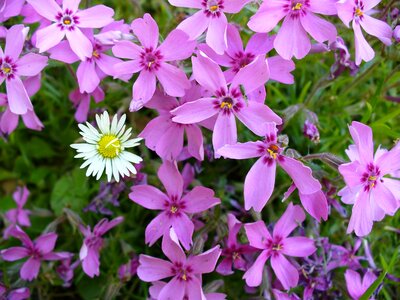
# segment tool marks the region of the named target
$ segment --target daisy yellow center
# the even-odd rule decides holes
[[[357,8],[355,12],[355,15],[359,17],[363,16],[363,11],[359,8]]]
[[[120,154],[121,150],[121,143],[119,139],[114,135],[109,134],[111,135],[104,135],[100,140],[98,143],[98,150],[99,154],[105,158],[114,158],[118,156]]]
[[[173,206],[170,208],[170,212],[173,214],[175,214],[178,210],[179,209],[175,206]]]
[[[295,3],[297,4],[293,6],[292,9],[293,10],[300,10],[302,8],[303,4],[301,3]]]

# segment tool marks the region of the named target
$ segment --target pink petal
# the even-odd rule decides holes
[[[31,257],[23,264],[21,270],[20,269],[20,274],[21,278],[28,281],[32,281],[33,279],[37,278],[40,268],[40,260],[36,259]]]
[[[66,33],[65,31],[61,31],[58,27],[56,22],[50,25],[37,31],[36,32],[36,47],[39,48],[39,52],[41,53],[46,51],[60,43],[61,41],[64,37]]]
[[[161,113],[164,114],[169,114],[169,111],[175,108],[179,105],[179,103],[175,97],[172,97],[167,95],[160,90],[158,88],[150,101],[146,103],[146,107],[149,108],[155,109]]]
[[[294,56],[298,59],[301,59],[306,56],[309,52],[311,48],[311,44],[306,32],[300,22],[300,18],[296,18],[294,19],[289,16],[285,18],[276,38],[274,42],[274,46],[279,55],[288,60]]]
[[[90,277],[92,278],[95,276],[99,276],[100,272],[99,266],[100,267],[99,253],[93,249],[89,248],[86,256],[82,261],[82,268],[85,273]]]
[[[209,25],[210,20],[202,10],[200,10],[180,23],[177,28],[187,33],[192,41],[196,39],[206,30]]]
[[[21,247],[11,247],[9,248],[1,251],[1,253],[2,259],[6,261],[15,261],[23,258],[29,256],[29,251],[27,248]]]
[[[222,88],[226,88],[226,83],[225,78],[223,73],[218,65],[208,58],[201,55],[196,57],[192,57],[193,75],[194,79],[202,86],[207,89],[212,93],[214,93]]]
[[[82,61],[88,58],[92,57],[93,48],[92,44],[88,38],[89,37],[85,36],[79,28],[75,28],[74,30],[70,31],[66,31],[66,36],[72,49],[74,52]]]
[[[239,70],[239,71],[235,76],[232,81],[232,87],[236,87],[242,84],[245,89],[246,93],[251,92],[263,85],[267,82],[269,78],[270,72],[268,65],[266,62],[265,56],[260,55],[252,62]]]
[[[234,57],[238,53],[243,52],[243,44],[241,39],[240,34],[236,26],[231,24],[228,24],[227,31],[227,47],[226,52],[230,55],[228,56]]]
[[[8,107],[2,114],[1,116],[0,123],[0,129],[3,133],[10,134],[15,130],[18,125],[19,117],[19,115],[12,113]]]
[[[182,202],[186,203],[184,210],[187,213],[199,213],[204,211],[221,203],[220,199],[214,197],[214,190],[200,186],[197,186],[182,198]]]
[[[30,193],[26,186],[22,187],[17,187],[16,191],[13,194],[13,198],[19,207],[23,207],[25,205],[30,194]]]
[[[367,164],[372,162],[374,154],[374,149],[372,129],[368,126],[359,122],[353,121],[349,129],[351,135],[355,143],[358,148],[358,154],[359,152],[361,162]]]
[[[237,13],[248,3],[252,1],[253,0],[232,0],[228,1],[225,1],[224,3],[224,7],[223,11],[229,13]]]
[[[199,255],[193,256],[189,258],[187,264],[191,266],[194,274],[201,274],[210,273],[214,271],[217,262],[221,254],[220,245],[219,247],[218,245],[213,248]]]
[[[197,0],[168,0],[169,3],[174,6],[179,7],[192,8],[196,8],[200,9],[203,7],[201,3],[201,1]]]
[[[72,12],[76,12],[78,10],[81,0],[63,0],[62,2],[63,6],[63,10],[68,9],[74,11]]]
[[[70,46],[68,41],[64,40],[59,43],[56,46],[49,49],[50,54],[50,58],[53,59],[57,60],[70,64],[72,64],[78,61],[79,61],[79,57],[73,52]]]
[[[175,123],[174,123],[169,120],[170,125],[168,129],[165,130],[163,134],[158,141],[155,149],[157,154],[162,158],[166,160],[172,161],[177,159],[183,148],[184,138],[184,127]]]
[[[293,205],[291,202],[284,213],[275,225],[273,232],[273,236],[275,237],[279,237],[284,238],[290,235],[291,232],[301,223],[305,220],[305,214],[302,208],[298,205]]]
[[[347,27],[349,27],[349,23],[353,20],[354,15],[355,3],[354,1],[337,1],[335,4],[337,11],[338,16]],[[318,0],[313,1],[318,2]]]
[[[179,244],[179,242],[174,231],[171,229],[172,230],[168,230],[164,236],[162,242],[162,249],[163,253],[167,256],[169,260],[175,264],[178,263],[185,264],[186,260],[186,256]]]
[[[265,249],[266,247],[266,242],[270,240],[272,240],[272,238],[264,222],[262,220],[252,223],[248,223],[244,225],[247,237],[251,246],[260,249]]]
[[[262,151],[263,147],[263,142],[259,141],[258,142],[254,142],[238,143],[234,145],[226,145],[221,148],[217,151],[219,155],[220,155],[226,158],[237,159],[245,159],[259,157],[263,155]]]
[[[227,242],[228,246],[232,246],[237,244],[237,235],[240,230],[242,226],[242,223],[238,220],[236,218],[232,213],[228,213],[227,215],[228,229],[229,230],[228,234],[228,238]]]
[[[232,113],[228,114],[223,113],[219,113],[216,121],[212,138],[213,145],[215,153],[215,157],[219,157],[218,153],[218,149],[219,149],[225,145],[230,144],[235,144],[237,141],[237,134],[236,121],[234,116]]]
[[[58,4],[53,0],[28,0],[27,2],[34,8],[36,12],[45,18],[52,21],[56,21],[56,15],[60,12],[62,11]]]
[[[235,272],[232,270],[232,266],[233,262],[232,257],[226,257],[220,262],[216,268],[216,272],[224,276],[233,274]]]
[[[97,5],[87,9],[78,11],[75,16],[79,17],[79,22],[78,26],[82,28],[101,28],[113,22],[114,9],[113,9],[103,5]]]
[[[371,10],[373,8],[381,2],[380,0],[365,0],[363,1],[364,5],[364,10],[367,11]]]
[[[363,236],[367,235],[371,232],[373,224],[373,212],[370,203],[370,196],[368,191],[361,189],[356,200],[352,210],[352,214],[349,223],[347,231],[348,234],[354,230],[357,236]]]
[[[350,296],[354,299],[359,299],[365,291],[362,286],[361,279],[361,277],[358,272],[354,271],[350,269],[347,269],[345,273],[346,285]]]
[[[362,282],[362,286],[365,291],[368,289],[377,278],[375,274],[369,269],[368,270],[364,275]]]
[[[151,72],[145,71],[147,70],[142,70],[139,75],[132,88],[133,98],[131,103],[130,110],[133,111],[133,106],[135,103],[142,104],[142,105],[150,100],[154,94],[156,87],[156,76]]]
[[[113,54],[117,57],[130,59],[135,60],[139,59],[141,52],[142,52],[142,48],[132,42],[123,40],[124,41],[118,41],[112,49]]]
[[[361,179],[365,166],[361,165],[359,161],[354,161],[349,163],[341,164],[338,169],[340,173],[344,178],[346,184],[349,188],[353,188],[359,186],[361,183],[360,179]]]
[[[143,66],[141,64],[139,60],[129,60],[131,61],[126,61],[117,63],[112,67],[113,71],[112,72],[114,76],[118,78],[119,77],[126,75],[130,75],[138,72],[143,70]]]
[[[321,221],[321,218],[326,221],[328,217],[328,202],[326,197],[324,193],[320,190],[316,192],[311,194],[299,194],[300,200],[302,204],[302,205],[307,212],[319,222]]]
[[[138,277],[143,281],[150,282],[160,280],[169,277],[173,276],[172,270],[174,266],[170,262],[160,259],[141,254],[139,257],[139,266],[137,270]]]
[[[356,61],[356,65],[360,65],[362,60],[363,60],[367,62],[373,59],[375,55],[375,52],[365,39],[361,30],[360,24],[356,22],[353,21],[353,26],[355,37],[355,41]]]
[[[198,160],[201,161],[204,159],[203,137],[201,130],[198,126],[194,125],[189,125],[185,126],[185,128],[186,133],[188,142],[188,150],[190,154]]]
[[[33,107],[29,97],[23,84],[19,77],[15,77],[12,79],[6,81],[6,87],[8,99],[9,107],[11,111],[16,114],[23,115],[29,110],[33,110]]]
[[[386,174],[398,171],[400,168],[400,147],[396,147],[398,148],[393,148],[392,150],[388,151],[378,158],[377,162],[376,163],[378,166],[381,172],[381,174]]]
[[[206,43],[218,54],[223,54],[227,47],[227,25],[228,23],[225,15],[222,12],[219,17],[211,18],[209,22],[206,38]]]
[[[274,189],[275,180],[276,166],[275,162],[269,163],[264,162],[264,158],[262,157],[256,161],[246,176],[244,184],[244,199],[245,209],[249,210],[253,207],[255,211],[260,212],[264,207],[270,198]],[[262,185],[258,184],[262,181]]]
[[[42,254],[46,254],[50,252],[54,249],[57,238],[57,234],[53,233],[50,233],[39,236],[34,242],[35,246],[35,248]]]
[[[269,257],[269,255],[267,251],[263,251],[257,258],[251,267],[247,270],[243,276],[243,279],[245,279],[247,285],[251,287],[255,287],[260,285],[262,281],[263,270],[266,262]]]
[[[162,236],[166,234],[168,234],[170,228],[172,224],[172,222],[165,212],[162,212],[151,221],[146,228],[145,233],[145,243],[150,245],[151,246]]]
[[[294,82],[294,76],[289,72],[291,72],[295,69],[295,65],[293,61],[291,60],[286,60],[279,56],[275,56],[267,58],[267,62],[269,67],[270,73],[270,79],[279,82],[286,84],[293,84]]]
[[[164,134],[169,128],[171,125],[170,117],[167,115],[162,115],[157,117],[150,121],[144,129],[139,135],[139,136],[144,138],[145,140],[146,147],[147,147],[152,150],[155,151],[157,145],[159,141]]]
[[[156,49],[158,44],[159,34],[158,26],[154,19],[153,19],[151,15],[146,13],[143,18],[139,18],[134,20],[131,25],[133,32],[139,40],[142,45],[146,48]]]
[[[179,30],[174,30],[169,34],[161,45],[158,49],[163,57],[164,61],[172,61],[183,60],[191,56],[196,46],[196,41],[189,41],[189,35],[183,31],[178,29]]]
[[[310,0],[309,5],[309,10],[315,13],[321,14],[324,15],[335,15],[337,14],[337,10],[335,5],[337,1],[335,0],[322,1],[318,0]]]
[[[316,248],[312,239],[305,237],[290,237],[285,239],[284,238],[282,253],[289,256],[300,257],[306,257],[312,254],[316,251]]]
[[[192,102],[188,102],[171,111],[172,114],[176,116],[171,119],[175,122],[185,124],[191,124],[199,122],[209,118],[216,114],[218,111],[214,108],[214,104],[215,98],[203,98]]]
[[[297,285],[299,278],[298,270],[281,254],[277,254],[279,255],[272,255],[271,258],[271,266],[275,274],[285,289],[288,290],[293,287],[297,286]]]
[[[308,13],[308,14],[301,18],[300,18],[303,28],[317,41],[321,43],[328,41],[332,42],[336,40],[337,32],[335,26],[329,22],[323,19],[316,16],[312,13]]]
[[[18,60],[23,48],[27,33],[29,29],[30,28],[25,28],[24,25],[13,25],[7,32],[5,48],[4,53],[6,56],[10,56],[13,60],[14,61]]]
[[[270,36],[269,37],[267,33],[257,33],[252,35],[248,42],[246,47],[246,51],[247,53],[251,53],[257,55],[264,55],[272,50],[274,46],[273,45],[274,40],[276,36]]]
[[[178,199],[181,197],[183,190],[183,179],[179,171],[175,162],[164,161],[162,165],[160,167],[157,174],[159,178],[163,184],[166,190],[168,195],[171,197],[177,197]]]
[[[185,90],[190,88],[191,85],[189,80],[188,80],[184,71],[179,68],[167,63],[162,63],[160,67],[156,72],[157,77],[165,91],[168,95],[176,97],[181,97],[185,95]]]
[[[90,93],[94,91],[98,86],[100,83],[100,79],[96,71],[96,66],[94,62],[95,61],[90,61],[86,60],[86,61],[81,62],[77,70],[77,75],[80,91],[82,93],[87,92],[85,93]]]
[[[183,300],[185,291],[185,281],[180,280],[176,277],[175,277],[165,285],[162,289],[157,299],[160,300],[171,300],[169,299]]]
[[[115,66],[122,61],[114,57],[102,53],[99,59],[96,60],[96,63],[100,70],[106,74],[112,76],[116,75],[115,74]]]
[[[377,183],[371,190],[371,196],[373,200],[386,214],[393,215],[397,211],[398,207],[398,203],[395,197],[391,191],[384,185],[386,184]]]
[[[131,192],[128,197],[134,202],[148,209],[155,210],[162,210],[165,208],[165,204],[168,203],[168,197],[158,189],[152,186],[148,185],[135,185],[131,187]]]
[[[193,223],[186,214],[182,213],[174,218],[173,219],[172,227],[176,233],[177,236],[183,247],[188,251],[193,243],[192,238],[194,230],[194,225]]]
[[[299,161],[295,159],[285,156],[280,156],[278,160],[279,165],[287,172],[294,182],[299,191],[303,194],[310,194],[315,192],[321,189],[321,185],[318,180],[315,179],[312,175],[312,170],[308,167],[304,165]]]
[[[286,5],[286,2],[280,1],[264,1],[257,13],[250,18],[248,25],[250,29],[256,32],[270,32],[286,14],[285,10],[283,8],[284,5]]]

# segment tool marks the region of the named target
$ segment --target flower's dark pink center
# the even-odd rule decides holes
[[[34,246],[33,248],[29,249],[29,256],[33,258],[34,259],[40,260],[42,256],[42,255],[38,249]]]
[[[151,48],[146,48],[141,54],[141,59],[140,63],[143,68],[149,71],[155,71],[159,69],[162,57],[160,51],[156,50],[155,51]]]
[[[94,236],[89,237],[85,239],[85,243],[88,248],[93,248],[100,249],[102,247],[103,243],[103,239],[101,237],[97,236],[94,235]]]
[[[0,76],[10,79],[14,78],[14,75],[17,69],[15,63],[13,63],[13,60],[8,56],[4,57],[6,58],[0,58]]]
[[[225,114],[229,114],[233,111],[237,112],[238,111],[243,107],[243,103],[242,103],[240,90],[236,89],[232,89],[230,92],[226,92],[222,87],[220,90],[216,91],[215,95],[217,96],[217,99],[213,101],[214,108],[217,109],[221,111]]]
[[[204,13],[209,17],[220,17],[221,14],[224,7],[223,4],[224,4],[224,0],[203,0],[202,3]]]
[[[233,66],[233,71],[236,73],[240,71],[240,69],[244,68],[244,67],[253,62],[255,55],[251,53],[237,52],[239,53],[235,54],[234,60],[231,62]]]
[[[360,0],[355,0],[355,6],[353,12],[353,18],[357,19],[361,19],[362,20],[364,16],[364,3]]]
[[[169,200],[170,201],[165,201],[164,206],[165,211],[169,217],[178,217],[186,207],[186,205],[185,201],[183,201],[176,196],[171,196]]]
[[[193,273],[192,275],[193,269],[189,266],[185,266],[180,263],[175,263],[173,269],[172,268],[172,273],[176,275],[174,276],[177,276],[178,280],[185,281],[189,281],[192,279]]]
[[[364,189],[367,191],[368,191],[375,187],[378,182],[381,181],[379,168],[372,163],[371,163],[367,165],[367,167],[366,171],[362,174],[361,181],[364,185]]]
[[[67,9],[63,12],[64,13],[60,12],[56,15],[56,19],[58,22],[58,27],[62,30],[66,29],[67,30],[74,30],[75,26],[75,25],[79,24],[79,17],[75,15],[74,14],[72,10]]]
[[[266,150],[267,153],[266,154],[271,158],[275,160],[275,158],[276,160],[279,154],[280,154],[280,150],[281,150],[279,146],[275,144],[271,144]]]
[[[310,4],[310,0],[287,0],[287,2],[283,7],[285,12],[291,16],[292,18],[296,18],[300,16],[303,16],[307,14],[307,8],[308,8]]]
[[[92,57],[87,59],[89,61],[97,60],[100,59],[100,58],[102,54],[102,47],[100,45],[96,44],[95,44],[93,48]]]
[[[280,237],[274,237],[273,240],[267,240],[266,243],[266,249],[269,249],[272,253],[276,253],[282,250],[283,248],[282,238]]]

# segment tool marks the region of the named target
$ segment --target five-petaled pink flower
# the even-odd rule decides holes
[[[220,54],[223,54],[227,47],[227,28],[228,22],[224,13],[238,13],[245,5],[252,0],[172,0],[168,0],[170,4],[179,7],[185,7],[199,9],[200,10],[179,24],[177,28],[183,30],[189,35],[191,39],[196,39],[207,29],[206,39],[206,43],[215,51]]]
[[[391,45],[392,31],[391,27],[383,21],[374,18],[369,15],[374,12],[373,9],[382,0],[341,0],[336,3],[337,12],[339,17],[348,28],[351,21],[355,37],[355,50],[356,64],[359,65],[362,60],[369,61],[373,59],[375,55],[375,53],[364,37],[361,28],[363,28],[367,33],[376,37],[383,42],[387,46]]]
[[[89,226],[85,227],[82,225],[80,225],[80,230],[83,234],[85,238],[79,253],[80,260],[82,261],[82,267],[84,272],[90,277],[99,276],[100,272],[100,251],[103,246],[103,240],[102,236],[114,227],[121,223],[125,219],[122,217],[118,217],[110,221],[103,219],[95,226],[92,232]]]
[[[202,280],[201,276],[205,273],[211,273],[214,269],[221,252],[219,245],[201,254],[187,257],[180,246],[175,233],[173,229],[169,229],[162,241],[162,249],[164,254],[168,257],[169,261],[145,255],[140,255],[139,260],[140,265],[137,270],[138,277],[143,281],[150,282],[161,280],[165,278],[172,277],[172,279],[163,287],[158,296],[158,300],[169,300],[167,299],[182,300],[186,294],[189,299],[205,299],[201,284]]]
[[[265,127],[260,125],[266,122],[274,122],[278,124],[282,123],[282,119],[267,106],[262,103],[254,101],[245,101],[239,86],[248,79],[241,76],[233,78],[232,83],[229,87],[222,71],[218,65],[210,59],[200,53],[197,57],[192,57],[193,72],[193,76],[199,84],[211,92],[213,97],[201,98],[194,101],[185,103],[172,111],[175,116],[172,120],[179,123],[186,124],[192,124],[200,122],[216,115],[218,116],[214,127],[213,138],[212,136],[214,151],[216,151],[226,144],[233,144],[237,142],[237,133],[235,116],[252,131],[256,134],[261,136],[265,134]],[[262,73],[258,78],[259,82],[258,86],[263,84],[263,77]],[[219,157],[219,153],[215,152],[216,157]]]
[[[52,24],[37,31],[36,42],[36,47],[38,47],[40,52],[44,52],[57,45],[66,37],[72,49],[81,60],[84,60],[88,57],[92,57],[93,51],[93,47],[89,39],[81,30],[81,28],[101,28],[113,22],[114,10],[103,5],[97,5],[84,10],[79,10],[79,5],[82,0],[63,0],[62,8],[57,4],[55,0],[26,0],[36,11],[39,14],[46,19],[51,21]]]
[[[235,145],[226,145],[217,151],[222,156],[234,159],[244,159],[260,157],[250,170],[245,179],[244,186],[244,195],[245,209],[248,210],[253,207],[257,211],[261,211],[271,196],[274,189],[275,181],[276,165],[279,164],[289,175],[292,179],[300,194],[300,199],[307,204],[303,204],[307,211],[317,219],[323,218],[326,219],[328,210],[326,198],[320,199],[321,191],[321,185],[312,175],[311,169],[295,159],[284,155],[282,146],[278,143],[277,136],[277,129],[275,123],[265,123],[266,131],[265,139],[262,141],[242,143],[238,143]],[[320,207],[320,204],[313,202],[322,200],[325,201],[322,210],[316,209],[309,209],[309,207]],[[315,201],[314,196],[318,196]]]
[[[298,59],[305,57],[311,49],[311,43],[307,33],[314,39],[321,43],[328,41],[332,42],[336,40],[337,32],[334,25],[323,19],[316,16],[315,13],[326,15],[335,15],[337,12],[335,6],[335,2],[331,0],[269,0],[263,2],[258,11],[249,21],[248,25],[254,32],[269,32],[273,30],[281,19],[285,18],[274,42],[274,46],[277,52],[285,59],[289,59],[294,56]]]
[[[7,237],[9,236],[10,232],[15,225],[30,227],[31,225],[29,215],[31,211],[23,208],[28,198],[30,193],[28,189],[24,186],[25,187],[17,187],[16,191],[13,194],[13,198],[17,205],[17,208],[11,209],[6,212],[5,217],[10,223],[9,227],[5,228],[4,236]]]
[[[27,257],[28,259],[22,266],[20,270],[20,275],[22,279],[31,281],[37,277],[40,269],[41,261],[52,261],[61,260],[69,258],[72,254],[65,252],[53,252],[57,238],[57,234],[51,233],[43,234],[33,241],[29,237],[17,224],[10,232],[10,235],[18,239],[23,243],[23,247],[12,247],[1,251],[2,258],[7,261],[15,261]]]
[[[21,57],[20,57],[29,28],[25,27],[22,25],[15,25],[7,31],[5,50],[0,47],[0,86],[5,80],[9,108],[12,113],[20,115],[24,115],[29,111],[33,111],[33,107],[27,91],[20,77],[32,77],[39,74],[47,64],[47,57],[33,53],[29,53]]]
[[[374,147],[372,130],[368,126],[358,122],[353,122],[349,127],[350,133],[356,145],[351,145],[346,152],[351,162],[339,166],[339,171],[344,178],[346,185],[339,193],[344,203],[353,205],[352,213],[347,231],[349,233],[354,230],[357,236],[364,236],[369,234],[372,229],[373,221],[380,221],[384,218],[385,214],[394,215],[399,206],[400,196],[400,181],[395,179],[384,177],[384,176],[400,170],[400,147],[396,147],[389,151],[385,149],[378,148],[374,156]]]
[[[129,198],[136,203],[148,209],[163,211],[155,218],[151,222],[147,227],[145,233],[145,242],[152,245],[162,236],[168,234],[171,227],[175,230],[177,236],[185,249],[189,250],[192,243],[192,237],[194,230],[194,225],[192,221],[187,215],[190,214],[202,212],[220,203],[219,199],[214,197],[214,191],[208,188],[197,186],[187,194],[183,195],[184,180],[177,167],[175,162],[164,161],[158,171],[158,175],[166,190],[167,194],[165,194],[155,187],[147,185],[141,185],[133,186],[129,195]]]
[[[373,283],[377,278],[375,274],[370,270],[367,270],[367,271],[362,279],[362,281],[359,273],[353,270],[349,269],[345,271],[345,277],[347,289],[350,296],[353,300],[358,300],[367,290]]]
[[[289,289],[297,285],[299,278],[298,270],[287,260],[285,256],[306,257],[314,253],[316,248],[312,239],[305,237],[288,237],[291,233],[305,218],[304,212],[300,206],[290,203],[285,212],[275,225],[272,237],[263,221],[258,221],[254,223],[245,224],[245,230],[251,246],[263,250],[254,263],[243,276],[248,286],[260,286],[262,279],[262,275],[265,263],[270,257],[271,261],[271,266],[275,274],[285,289]]]
[[[142,108],[144,104],[150,100],[154,94],[156,89],[156,78],[158,79],[167,94],[171,96],[180,97],[184,96],[186,89],[190,88],[190,83],[183,70],[166,62],[183,60],[191,56],[196,45],[196,41],[189,41],[188,35],[184,32],[180,30],[173,30],[166,38],[162,44],[158,47],[159,37],[159,31],[158,26],[154,19],[149,14],[145,14],[143,18],[139,18],[133,21],[131,25],[131,29],[141,43],[141,47],[129,41],[121,41],[116,43],[112,50],[116,57],[131,59],[132,60],[121,63],[115,65],[115,76],[125,75],[140,72],[138,77],[133,86],[133,94],[130,109],[132,111]]]

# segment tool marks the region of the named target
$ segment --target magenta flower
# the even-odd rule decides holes
[[[320,137],[319,131],[315,124],[311,121],[307,119],[304,124],[303,128],[303,132],[304,136],[305,136],[313,142],[315,143],[319,143]]]
[[[139,260],[140,264],[137,271],[139,278],[143,281],[148,282],[152,282],[164,279],[164,278],[173,277],[162,289],[159,293],[158,300],[167,300],[169,299],[180,300],[184,299],[184,294],[188,295],[188,299],[204,299],[204,294],[202,290],[202,274],[211,273],[214,269],[221,252],[219,245],[199,255],[186,257],[185,253],[180,246],[173,228],[164,235],[162,242],[162,249],[164,254],[168,257],[169,261],[145,255],[140,255]]]
[[[346,185],[338,194],[346,204],[353,204],[352,214],[350,220],[347,231],[348,234],[354,230],[357,236],[364,236],[369,234],[372,229],[373,221],[380,221],[384,218],[385,214],[394,215],[399,206],[400,185],[398,180],[385,177],[384,176],[392,173],[400,169],[400,148],[396,147],[389,151],[379,148],[374,155],[374,148],[372,131],[370,127],[358,122],[353,122],[349,127],[350,133],[355,143],[348,148],[346,152],[351,162],[339,166],[339,171],[344,178]]]
[[[144,104],[150,100],[156,91],[156,77],[168,95],[176,97],[183,97],[186,89],[190,88],[190,83],[183,70],[166,62],[183,60],[191,56],[196,45],[196,42],[188,40],[188,35],[180,30],[173,30],[166,38],[162,44],[158,46],[159,35],[158,26],[154,19],[149,14],[145,14],[142,18],[138,18],[132,22],[131,29],[141,43],[141,47],[129,41],[123,41],[117,42],[113,49],[114,56],[130,59],[130,61],[123,62],[115,65],[115,73],[117,77],[124,75],[140,72],[138,77],[133,86],[133,94],[130,109],[132,111],[142,108]]]
[[[13,198],[17,205],[17,208],[8,210],[5,215],[6,220],[8,220],[11,224],[5,231],[5,235],[9,236],[8,235],[9,231],[16,225],[30,227],[31,225],[29,217],[30,211],[23,208],[28,198],[30,193],[28,189],[24,186],[25,187],[17,187],[16,191],[13,194]]]
[[[287,260],[285,256],[302,257],[307,257],[315,252],[316,248],[312,239],[305,237],[288,237],[293,230],[301,223],[305,220],[305,215],[300,206],[290,203],[285,212],[275,225],[272,236],[270,234],[264,222],[260,221],[244,225],[251,246],[263,250],[254,263],[242,277],[246,280],[246,284],[252,287],[257,286],[261,284],[264,265],[269,258],[271,259],[271,267],[284,288],[288,290],[293,287],[297,286],[299,278],[298,270]]]
[[[73,104],[76,109],[75,115],[74,116],[76,121],[80,123],[86,122],[87,120],[88,115],[90,107],[91,98],[93,98],[96,104],[104,100],[105,96],[104,91],[99,87],[98,87],[91,93],[80,93],[79,89],[74,90],[69,94],[69,98],[70,100]]]
[[[25,287],[14,289],[13,290],[9,289],[8,289],[0,283],[0,299],[7,300],[22,300],[29,299],[31,295],[29,288]]]
[[[85,227],[82,225],[80,225],[80,230],[85,237],[82,246],[80,250],[79,256],[82,263],[82,267],[84,272],[90,277],[99,276],[100,272],[100,251],[103,246],[103,240],[102,236],[114,227],[121,223],[125,219],[122,217],[118,217],[110,221],[106,219],[102,219],[99,223],[97,223],[92,232],[90,226]]]
[[[325,0],[271,0],[269,1],[264,1],[255,15],[253,15],[247,25],[255,32],[269,32],[273,30],[281,19],[285,18],[274,42],[274,46],[279,55],[288,60],[294,56],[298,59],[305,57],[311,49],[311,44],[307,32],[312,38],[321,43],[328,41],[335,42],[337,33],[335,26],[323,19],[316,16],[315,13],[326,15],[336,15],[335,1]]]
[[[32,77],[39,74],[47,64],[47,57],[33,53],[29,53],[21,57],[20,57],[29,28],[26,28],[22,25],[15,25],[7,31],[5,51],[0,46],[0,86],[5,80],[9,107],[11,112],[15,114],[22,115],[26,114],[28,110],[33,111],[33,107],[26,89],[20,77]]]
[[[57,234],[53,233],[49,233],[41,235],[33,242],[26,233],[17,225],[10,231],[10,235],[18,239],[23,243],[23,247],[12,247],[1,251],[2,258],[7,261],[15,261],[27,257],[29,258],[22,266],[20,270],[20,275],[22,279],[31,281],[38,276],[41,263],[41,261],[53,261],[65,259],[71,256],[70,254],[65,252],[53,252],[57,238]]]
[[[355,37],[356,64],[359,65],[362,60],[369,61],[373,59],[375,55],[375,53],[364,37],[361,28],[363,28],[367,33],[376,37],[386,45],[391,45],[392,31],[391,27],[386,23],[380,20],[371,17],[370,15],[375,11],[373,9],[381,0],[341,0],[336,3],[337,12],[339,17],[348,28],[351,21]]]
[[[25,0],[3,0],[1,1],[0,2],[0,22],[2,23],[12,17],[17,16],[19,15],[22,9]]]
[[[151,222],[147,227],[145,233],[145,239],[146,243],[153,245],[161,236],[169,234],[169,229],[172,227],[175,231],[179,240],[185,249],[189,250],[192,243],[192,237],[194,230],[194,224],[188,216],[190,214],[202,212],[220,203],[219,199],[214,197],[214,191],[208,188],[198,186],[183,196],[183,189],[184,183],[183,178],[174,162],[164,161],[158,171],[158,176],[166,190],[167,194],[165,194],[155,187],[147,185],[133,186],[129,195],[129,198],[136,203],[148,209],[163,211],[155,218]]]
[[[224,13],[238,13],[245,5],[252,0],[234,0],[236,1],[228,0],[168,0],[170,4],[179,7],[185,7],[199,9],[200,10],[179,24],[177,28],[186,32],[192,40],[197,39],[207,29],[206,42],[213,50],[219,54],[223,54],[227,47],[227,41],[226,43],[228,22]]]
[[[252,247],[248,245],[243,245],[239,243],[238,244],[237,235],[242,226],[242,223],[236,219],[236,218],[233,214],[229,213],[227,217],[228,217],[228,236],[225,247],[222,251],[222,255],[224,258],[215,270],[222,275],[229,275],[233,274],[232,266],[236,269],[244,271],[247,269],[247,265],[248,263],[244,255],[252,253],[257,250]]]
[[[234,145],[227,145],[221,148],[218,152],[222,156],[234,159],[244,159],[260,157],[250,170],[245,179],[244,188],[244,195],[245,209],[249,211],[252,207],[257,211],[261,211],[271,196],[274,189],[275,180],[276,166],[278,164],[287,172],[292,179],[300,194],[304,195],[308,205],[304,207],[313,206],[313,199],[312,195],[321,191],[321,185],[312,175],[311,169],[305,166],[299,161],[293,158],[283,155],[283,149],[279,144],[277,140],[277,129],[275,123],[265,123],[266,133],[264,141],[241,143]],[[317,212],[314,217],[319,218],[325,215],[325,211]],[[319,206],[317,202],[314,204]]]
[[[180,124],[172,121],[173,116],[170,111],[182,104],[194,99],[201,97],[202,92],[200,87],[196,85],[192,85],[190,89],[186,91],[185,96],[179,99],[174,98],[163,94],[157,89],[152,99],[146,103],[146,107],[158,110],[159,116],[150,121],[144,129],[138,136],[145,139],[146,146],[157,153],[162,159],[172,161],[178,159],[182,152],[184,147],[184,133],[186,133],[187,145],[187,152],[201,162],[204,158],[203,136],[200,127],[196,124]]]
[[[281,118],[277,115],[267,106],[261,103],[254,101],[249,101],[246,103],[240,90],[239,85],[247,78],[236,77],[233,79],[232,84],[228,87],[223,73],[217,64],[208,58],[201,55],[197,57],[192,57],[193,73],[194,78],[199,84],[212,93],[213,97],[202,98],[182,105],[172,111],[175,116],[172,121],[184,124],[190,124],[197,123],[217,115],[217,119],[214,127],[213,138],[213,145],[216,157],[220,157],[216,150],[227,144],[233,144],[237,142],[237,133],[235,116],[254,133],[261,136],[265,134],[265,129],[260,125],[266,122],[276,122],[278,125],[282,123]],[[263,85],[262,79],[256,86]],[[264,76],[254,77],[261,79]]]
[[[347,289],[350,296],[353,300],[358,300],[367,290],[377,278],[374,273],[370,270],[367,271],[364,276],[362,280],[361,281],[361,277],[359,273],[350,269],[348,269],[345,273],[345,277]]]
[[[74,275],[74,270],[79,266],[80,262],[80,260],[76,260],[73,264],[72,261],[72,255],[70,258],[62,260],[60,265],[56,268],[56,271],[59,276],[63,281],[63,287],[69,287],[71,286]]]
[[[40,52],[44,52],[57,45],[66,37],[74,53],[83,61],[88,57],[92,57],[93,51],[93,47],[88,38],[81,30],[81,28],[101,28],[113,22],[114,11],[110,8],[103,5],[99,5],[83,10],[79,10],[80,0],[63,0],[62,8],[53,0],[27,0],[28,3],[44,18],[52,22],[52,24],[37,31],[37,36],[36,47],[38,47]]]

